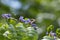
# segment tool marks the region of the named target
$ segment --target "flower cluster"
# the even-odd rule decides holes
[[[27,18],[23,19],[25,18],[22,16],[20,16],[19,19],[19,21],[26,23],[24,24],[29,24],[33,27],[35,28],[33,29],[37,29],[36,26],[38,26],[34,23],[35,21],[35,19],[31,19]],[[8,18],[7,19],[11,18],[11,14],[2,14],[3,19],[4,18]]]
[[[36,24],[34,23],[35,21],[28,18],[25,18],[22,16],[19,17],[19,20],[18,20],[14,18],[13,18],[11,14],[2,14],[2,16],[6,21],[5,23],[1,23],[0,26],[0,36],[1,34],[0,39],[3,40],[37,40],[38,38],[38,34],[36,30],[35,31],[36,27]],[[8,20],[6,20],[6,19],[7,19]],[[2,37],[2,38],[1,39],[1,37]]]
[[[9,19],[11,16],[11,14],[2,14],[2,17],[5,18]]]
[[[20,16],[19,20],[22,22],[24,22],[26,24],[32,22],[30,21],[32,20],[28,19],[25,20],[23,16]]]
[[[50,25],[47,29],[46,36],[44,36],[42,40],[60,40],[60,28],[57,29],[56,32],[53,32],[53,25]],[[49,30],[50,30],[50,31],[49,32]]]
[[[31,19],[31,20],[28,18],[24,19],[23,15],[22,17],[21,15],[19,19],[22,23],[23,21],[25,24],[29,24],[27,23],[31,24],[32,27],[34,27],[34,29],[38,29],[36,28],[37,26],[35,23],[34,25],[35,19]]]

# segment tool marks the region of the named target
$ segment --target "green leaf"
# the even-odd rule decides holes
[[[47,29],[48,32],[52,31],[54,28],[53,24],[52,26],[51,24]]]
[[[10,18],[9,23],[15,25],[17,23],[16,20],[11,19]]]

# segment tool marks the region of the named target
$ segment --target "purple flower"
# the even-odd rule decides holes
[[[54,33],[54,36],[56,36],[56,33]]]
[[[23,22],[25,22],[25,20],[23,19],[20,20]]]
[[[23,22],[25,22],[25,20],[23,18],[25,17],[21,16],[20,16],[19,20]]]
[[[37,25],[35,24],[31,24],[32,27],[36,30],[37,29]]]
[[[29,19],[25,20],[23,16],[20,16],[19,20],[22,22],[24,22],[26,24],[30,23],[32,21]]]
[[[48,35],[48,32],[46,32],[46,35]]]
[[[5,18],[9,19],[11,16],[11,14],[2,14],[2,17]]]
[[[51,30],[50,35],[52,36],[56,36],[56,33],[53,33]]]
[[[28,18],[26,21],[25,19],[25,24],[27,24],[31,22],[30,18],[29,20]]]
[[[31,20],[29,19],[27,19],[27,22],[31,22]]]
[[[32,27],[36,27],[37,25],[36,24],[32,24]]]
[[[27,24],[28,24],[27,20],[25,20],[24,23]]]
[[[23,19],[25,17],[21,16],[20,16],[19,20]]]
[[[30,19],[24,20],[23,18],[25,17],[21,16],[20,16],[19,20],[22,22],[24,22],[26,24],[30,22],[32,21]]]

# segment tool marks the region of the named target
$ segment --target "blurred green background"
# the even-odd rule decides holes
[[[43,35],[45,35],[46,28],[50,25],[54,25],[55,28],[54,31],[58,28],[60,27],[60,0],[0,0],[0,22],[2,22],[3,18],[2,19],[1,14],[7,13],[11,13],[13,17],[17,18],[16,19],[20,18],[18,17],[21,16],[21,15],[28,18],[32,18],[36,19],[36,23],[39,28],[38,30],[39,36],[38,40],[39,39],[42,38]],[[42,35],[41,36],[41,34],[42,34]]]

